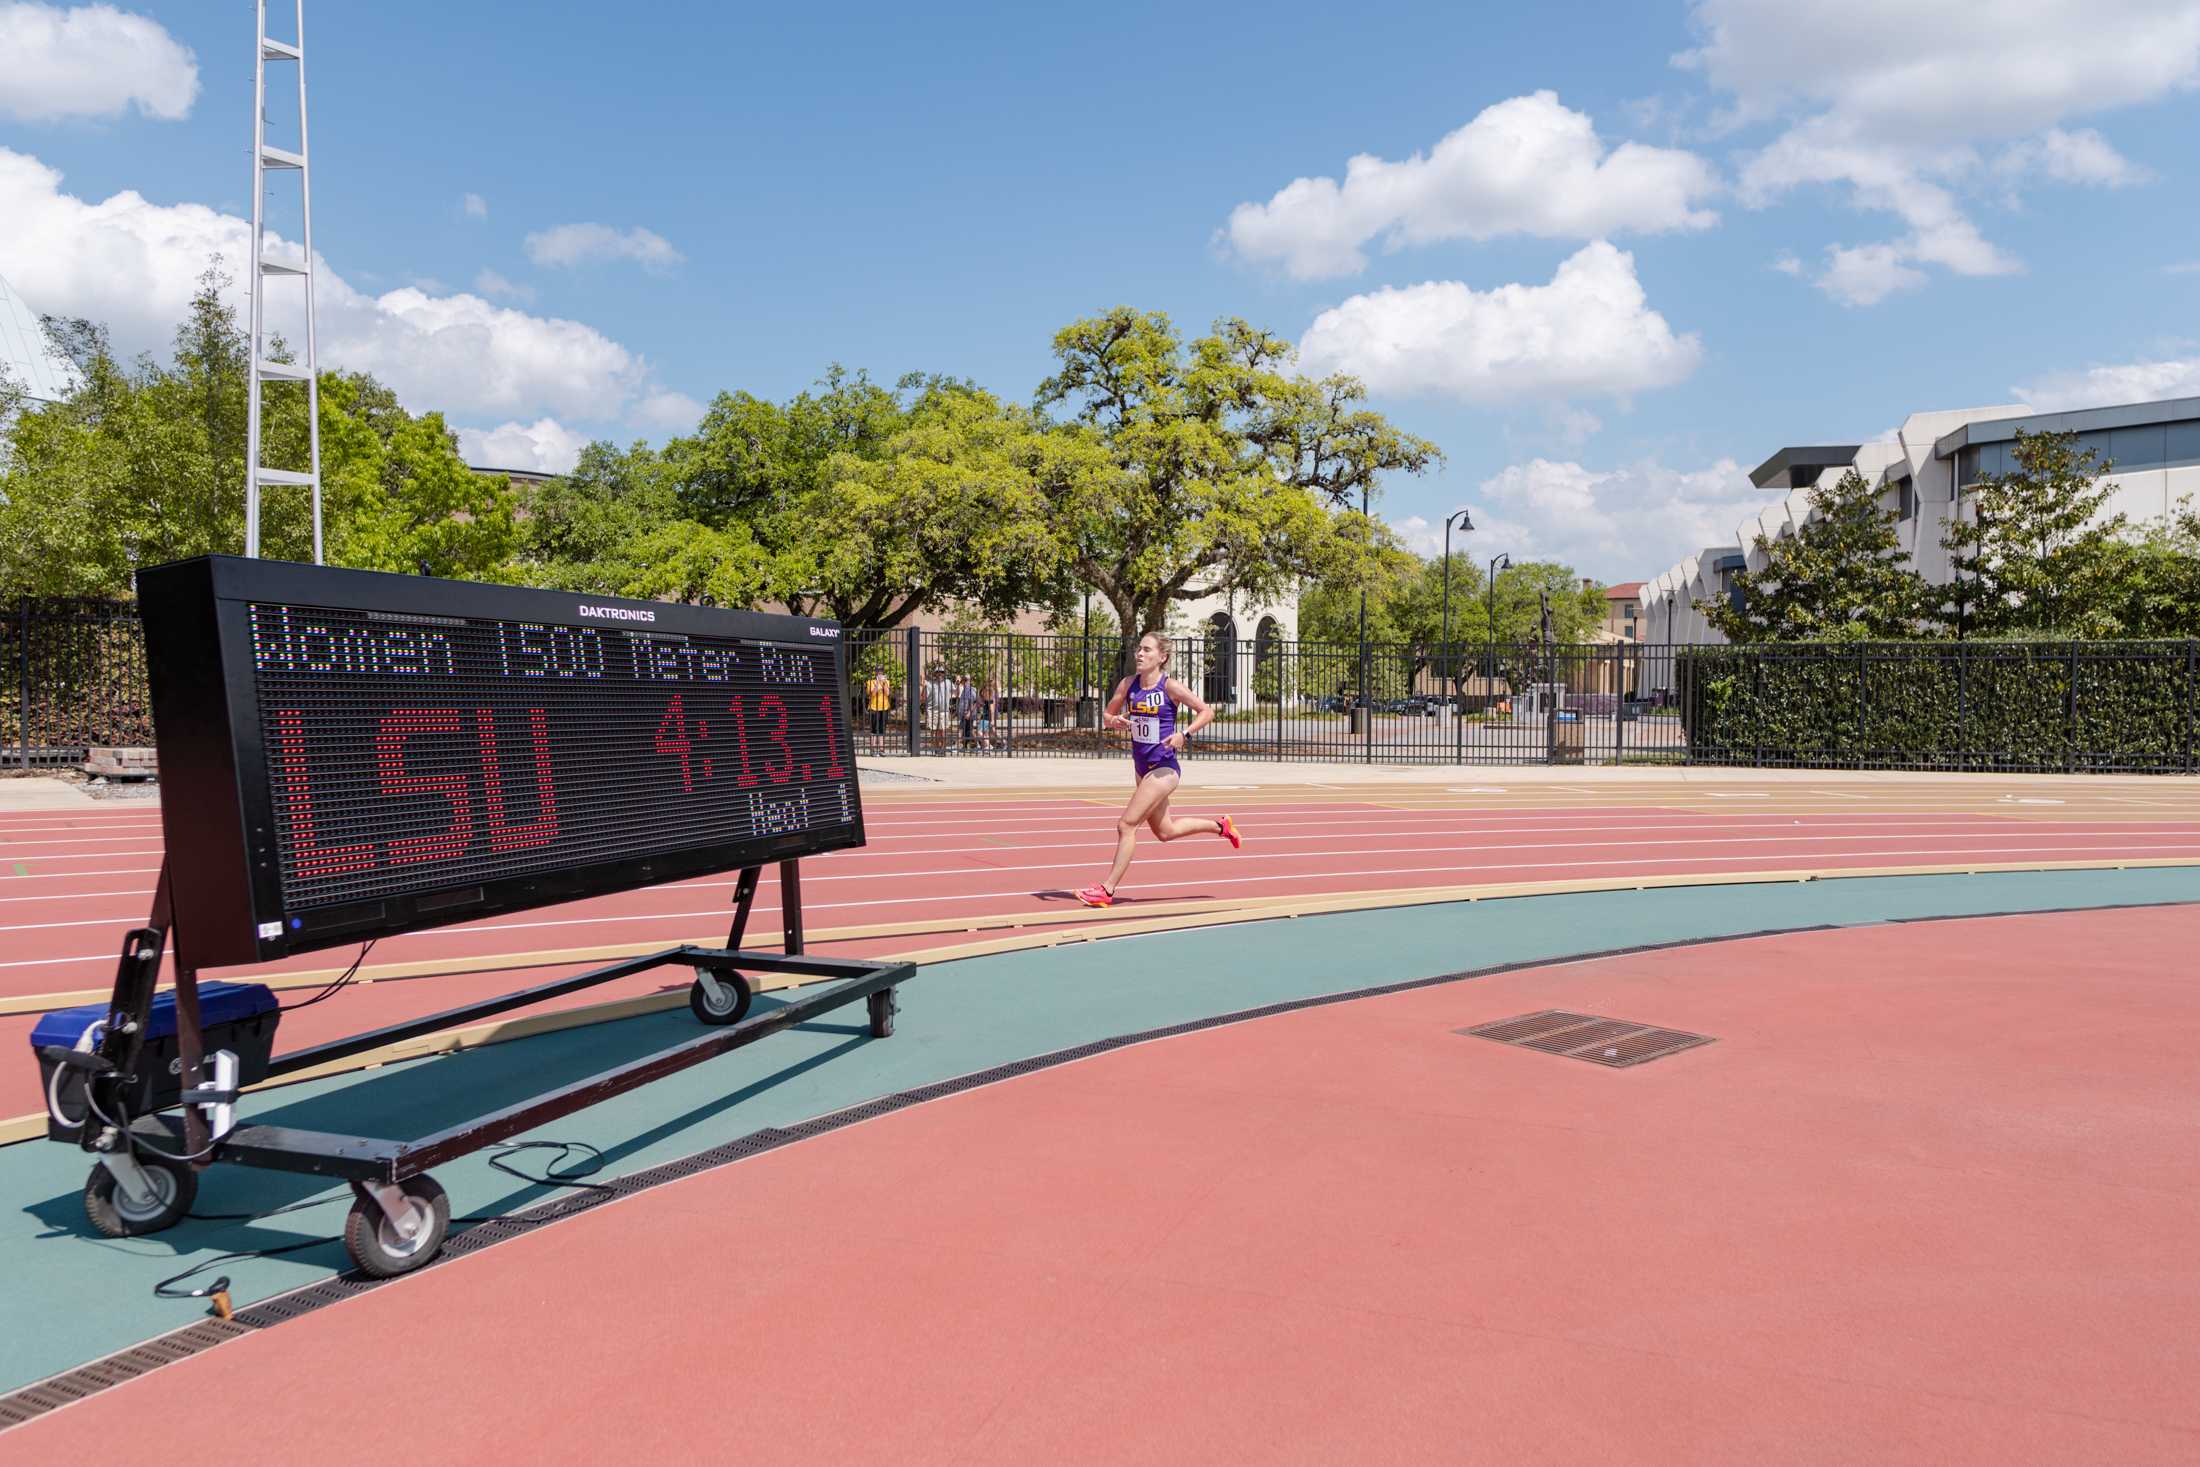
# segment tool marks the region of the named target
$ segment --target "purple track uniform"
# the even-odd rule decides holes
[[[1176,753],[1166,742],[1176,731],[1176,707],[1168,695],[1166,678],[1150,689],[1141,687],[1134,675],[1125,704],[1125,713],[1129,720],[1135,774],[1140,780],[1158,769],[1182,773]]]

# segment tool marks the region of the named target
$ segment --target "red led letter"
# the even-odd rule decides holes
[[[692,743],[685,728],[682,695],[673,695],[656,731],[655,746],[657,752],[676,756],[680,764],[684,791],[693,793],[693,784],[690,760]]]
[[[736,694],[729,700],[729,711],[734,715],[736,726],[736,745],[739,753],[742,768],[737,783],[743,788],[754,786],[758,781],[753,769],[748,743],[747,719],[740,695]]]
[[[389,863],[396,865],[443,859],[464,854],[472,836],[471,800],[466,775],[456,772],[422,775],[405,773],[404,742],[410,734],[463,734],[462,714],[456,709],[394,709],[382,721],[376,743],[382,790],[386,796],[439,795],[449,802],[450,823],[443,832],[391,839],[386,847]]]
[[[490,850],[497,853],[550,844],[559,832],[546,711],[539,708],[529,710],[540,812],[537,821],[521,826],[508,826],[504,817],[504,794],[493,709],[481,708],[477,714]]]
[[[777,725],[768,736],[777,743],[784,757],[782,763],[777,766],[767,765],[765,772],[774,783],[785,783],[794,775],[795,757],[788,739],[788,714],[782,699],[778,694],[764,694],[758,701],[759,718],[776,715]]]
[[[373,842],[323,849],[318,844],[302,717],[298,710],[279,710],[275,716],[279,753],[277,759],[277,791],[288,813],[291,852],[295,874],[301,879],[321,878],[375,867]]]

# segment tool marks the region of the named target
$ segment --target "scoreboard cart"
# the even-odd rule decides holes
[[[154,706],[166,856],[148,925],[128,933],[109,1004],[85,1014],[74,1041],[39,1048],[49,1079],[49,1135],[96,1155],[85,1198],[94,1225],[114,1235],[158,1231],[189,1211],[199,1170],[216,1161],[342,1178],[356,1193],[345,1244],[363,1271],[385,1277],[425,1263],[442,1243],[450,1207],[430,1168],[845,1006],[864,1003],[872,1036],[888,1037],[909,964],[814,957],[804,953],[798,860],[864,844],[840,627],[822,620],[209,556],[141,572],[138,580]],[[682,945],[270,1059],[274,1012],[227,991],[221,1023],[203,1020],[199,971],[257,961],[726,870],[740,872],[725,946]],[[694,970],[689,1004],[704,1034],[411,1142],[232,1122],[241,1087],[670,965]],[[783,951],[741,948],[764,866],[780,867]],[[752,1016],[750,972],[822,981],[769,1012]],[[166,946],[176,962],[173,993],[155,992]]]

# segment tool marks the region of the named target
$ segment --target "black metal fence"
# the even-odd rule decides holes
[[[1218,711],[1193,743],[1201,756],[1256,760],[1481,765],[1625,763],[2023,771],[2200,772],[2200,641],[2107,644],[1938,642],[1752,647],[1496,644],[1426,647],[1190,637],[1173,642],[1169,671]],[[859,754],[1045,758],[1127,751],[1126,735],[1102,727],[1101,711],[1119,676],[1117,639],[904,629],[851,631],[851,717]],[[0,767],[76,766],[94,745],[150,746],[152,731],[140,627],[131,604],[39,601],[0,607]]]
[[[141,634],[135,605],[92,601],[20,601],[0,609],[0,767],[74,766],[83,763],[94,746],[146,747],[154,742]]]
[[[1467,764],[1681,762],[1687,755],[1677,709],[1663,696],[1642,696],[1652,669],[1670,663],[1669,650],[1632,645],[1460,645],[1448,656],[1435,648],[1327,643],[1193,637],[1174,640],[1168,671],[1218,712],[1193,743],[1203,757],[1332,762]],[[896,630],[851,632],[851,710],[860,754],[1067,757],[1128,749],[1124,734],[1104,729],[1101,710],[1116,685],[1121,648],[1114,638]]]

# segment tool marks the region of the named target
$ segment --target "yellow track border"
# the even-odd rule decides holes
[[[920,966],[1020,951],[1035,951],[1115,937],[1339,913],[1535,896],[1725,886],[1771,885],[1858,878],[2200,867],[2200,857],[2026,863],[1972,863],[1866,868],[1805,868],[1774,872],[1590,878],[1442,887],[1404,888],[1327,895],[1255,897],[1225,902],[1171,903],[1130,911],[1018,914],[992,918],[820,930],[811,940],[823,943],[879,937],[1038,927],[1055,929],[891,954]],[[401,1042],[249,1087],[251,1093],[422,1058],[678,1008],[687,1002],[685,991],[646,994],[516,1019],[491,1021]],[[609,959],[662,949],[665,942],[505,956],[464,966],[431,962],[389,965],[374,972],[378,979],[488,971]],[[44,1136],[46,1116],[37,1113],[0,1120],[0,1147]],[[281,975],[280,987],[322,986],[342,970],[332,969],[316,973]],[[41,1008],[56,1000],[95,1001],[107,991],[37,996]],[[796,979],[763,978],[755,984],[760,993],[799,986]]]

